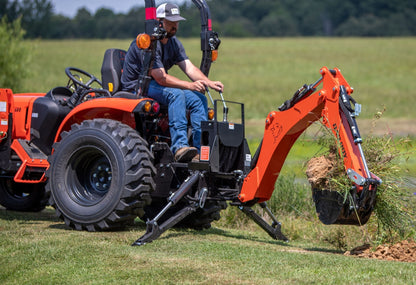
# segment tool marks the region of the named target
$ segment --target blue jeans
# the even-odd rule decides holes
[[[189,110],[192,129],[193,146],[200,150],[201,130],[201,121],[207,121],[207,116],[208,102],[204,94],[194,91],[166,87],[159,85],[154,79],[150,83],[147,96],[159,102],[159,104],[168,106],[169,124],[172,144],[171,145],[171,149],[174,154],[180,148],[189,146],[187,135],[188,123],[186,112],[186,110]]]

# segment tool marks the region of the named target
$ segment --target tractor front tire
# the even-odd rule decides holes
[[[85,120],[80,124],[74,124],[69,132],[62,133],[60,142],[54,145],[54,152],[49,161],[51,166],[46,173],[48,180],[46,187],[47,193],[50,197],[50,205],[54,207],[58,216],[65,221],[66,225],[77,230],[86,230],[91,231],[117,229],[133,223],[136,217],[144,215],[144,207],[151,202],[150,194],[155,186],[154,179],[155,169],[152,163],[153,157],[148,149],[147,144],[134,129],[117,121],[106,119]]]
[[[47,200],[45,197],[45,184],[43,183],[34,184],[24,183],[18,183],[13,180],[13,178],[0,178],[0,204],[8,210],[28,212],[37,212],[41,211],[45,208]]]

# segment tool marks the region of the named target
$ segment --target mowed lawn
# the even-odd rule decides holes
[[[92,233],[69,230],[55,217],[52,209],[48,209],[40,213],[28,214],[9,212],[0,207],[0,284],[199,284],[347,284],[416,284],[416,263],[374,260],[347,256],[324,241],[335,237],[340,233],[356,239],[355,244],[364,243],[358,227],[323,226],[310,221],[282,219],[284,231],[292,240],[288,243],[273,240],[265,233],[250,223],[240,228],[214,225],[211,229],[202,231],[180,230],[170,230],[152,243],[139,247],[133,247],[129,245],[146,231],[144,222],[138,222],[136,226],[125,231]]]
[[[256,284],[416,284],[416,264],[364,259],[347,256],[335,245],[337,241],[347,240],[349,246],[363,244],[368,236],[365,228],[342,226],[324,226],[315,219],[281,215],[283,232],[291,239],[289,243],[275,241],[251,223],[226,224],[222,219],[207,231],[170,230],[153,243],[140,247],[130,247],[131,243],[145,232],[145,224],[138,220],[135,226],[119,232],[88,233],[70,230],[55,218],[53,209],[49,208],[40,213],[19,213],[7,211],[0,207],[0,284]],[[402,122],[409,125],[400,130],[400,135],[415,135],[412,130],[416,124],[414,108],[416,101],[416,38],[302,38],[230,39],[226,38],[221,41],[219,60],[212,66],[210,77],[225,84],[225,99],[246,103],[247,133],[253,153],[262,135],[264,118],[305,83],[310,84],[319,78],[319,69],[324,66],[341,68],[344,76],[355,89],[354,98],[363,105],[363,111],[357,122],[365,121],[366,133],[370,132],[372,116],[386,106],[382,127],[394,134],[395,130],[390,128]],[[131,40],[67,40],[63,41],[31,41],[32,49],[31,75],[16,92],[47,92],[51,87],[66,85],[65,67],[71,66],[80,68],[99,76],[104,53],[107,48],[128,49]],[[283,171],[301,174],[303,161],[318,151],[320,147],[310,141],[315,132],[302,137],[290,154]],[[183,42],[192,61],[198,66],[200,60],[199,39],[184,39]],[[414,152],[407,161],[415,172],[416,158]],[[180,76],[177,69],[171,73]]]

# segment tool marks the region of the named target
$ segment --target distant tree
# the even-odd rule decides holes
[[[136,7],[129,11],[126,15],[119,16],[119,21],[118,26],[119,28],[117,32],[117,38],[127,38],[131,39],[136,37],[140,33],[144,32],[144,20],[139,19],[145,19],[145,9]]]
[[[270,13],[270,14],[263,18],[258,25],[258,29],[257,36],[278,36],[280,37],[285,36],[295,36],[299,35],[298,29],[295,21],[289,15],[285,13],[281,14]]]
[[[17,2],[19,3],[18,13],[22,20],[22,27],[26,30],[28,37],[34,38],[41,37],[48,37],[51,22],[51,18],[53,14],[53,6],[49,0],[25,0]]]
[[[22,81],[28,74],[26,66],[30,58],[30,50],[26,43],[23,41],[24,31],[21,27],[20,18],[10,23],[8,23],[7,16],[3,16],[0,23],[0,88],[10,88],[15,91],[18,90]]]
[[[116,27],[115,23],[116,21],[116,17],[113,11],[109,9],[105,8],[100,8],[102,9],[98,9],[93,17],[94,24],[95,30],[94,37],[99,38],[115,38],[117,35]]]
[[[5,15],[6,15],[8,6],[8,1],[6,0],[0,0],[0,18],[4,17],[2,16]]]
[[[94,38],[95,36],[95,27],[93,17],[89,11],[85,8],[82,8],[77,11],[78,12],[73,20],[74,34],[76,38]]]
[[[17,19],[18,15],[18,2],[16,1],[10,2],[7,0],[0,0],[0,18],[3,18],[3,16],[7,16],[7,18],[9,21],[13,21]]]
[[[219,32],[224,36],[239,37],[251,37],[255,36],[254,27],[256,26],[248,19],[243,17],[240,17],[236,18],[231,18],[224,22],[222,24],[219,28]]]
[[[317,1],[299,0],[207,0],[211,12],[214,28],[222,36],[236,37],[269,36],[416,36],[416,0],[321,0]],[[102,8],[93,13],[84,8],[79,9],[76,15],[73,19],[53,14],[53,7],[50,0],[0,0],[0,17],[6,15],[11,22],[21,16],[22,26],[27,32],[26,37],[31,38],[37,37],[46,38],[131,38],[144,30],[145,8],[138,6],[134,7],[126,14],[117,14],[110,9]],[[199,12],[191,0],[185,0],[180,8],[182,14],[188,19],[181,26],[178,36],[183,37],[198,37],[200,33],[200,19]]]
[[[48,33],[48,38],[58,39],[69,38],[74,38],[75,36],[75,32],[73,21],[69,18],[65,16],[61,15],[53,15],[50,20],[50,27]]]

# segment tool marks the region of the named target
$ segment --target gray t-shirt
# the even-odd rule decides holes
[[[143,50],[139,49],[136,44],[135,39],[131,44],[126,55],[121,80],[122,90],[132,92],[137,90],[138,78],[143,66],[144,58],[144,54]],[[162,44],[159,40],[157,43],[155,58],[152,69],[160,68],[164,68],[166,72],[174,65],[184,60],[188,59],[184,48],[181,42],[175,37],[170,38],[166,44]]]

